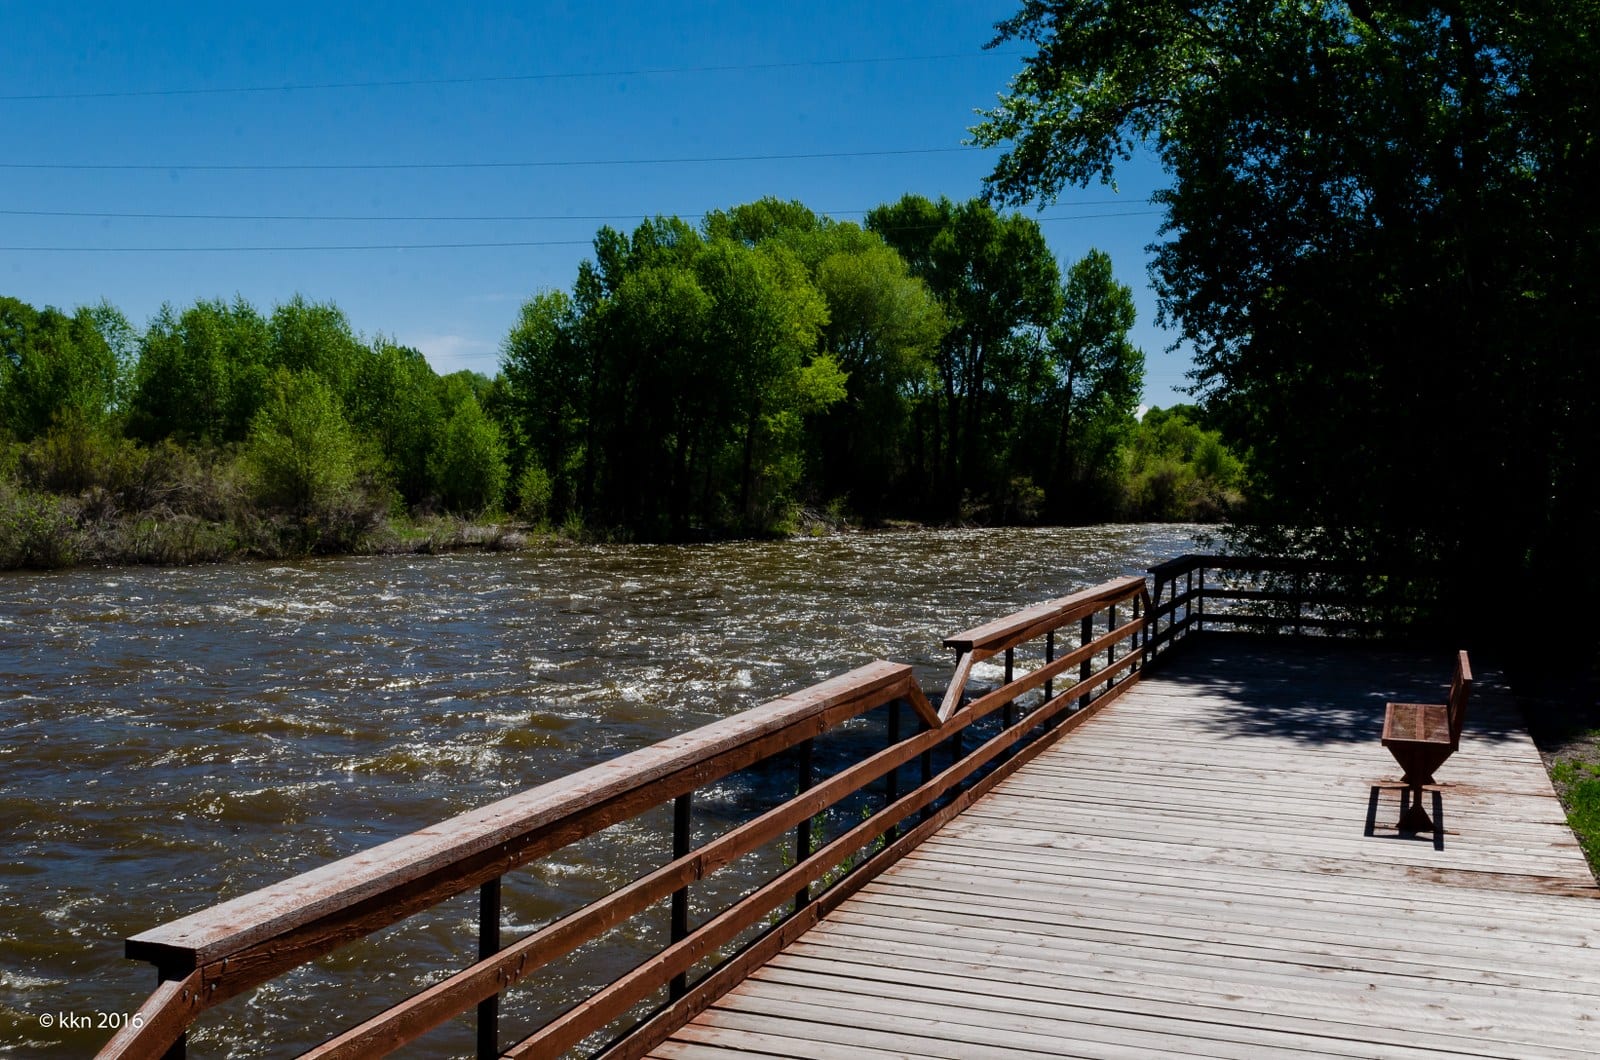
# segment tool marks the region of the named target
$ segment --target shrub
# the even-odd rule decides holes
[[[356,481],[356,452],[353,436],[331,388],[317,376],[279,371],[266,401],[254,417],[244,451],[257,499],[263,504],[304,517],[334,507]]]
[[[518,481],[517,489],[518,499],[518,513],[525,520],[531,523],[541,524],[549,520],[552,485],[549,475],[536,463],[530,463],[524,470]]]
[[[18,489],[13,484],[0,480],[0,568],[55,568],[68,566],[77,561],[80,549],[76,503],[70,499]]]
[[[500,505],[508,475],[505,447],[498,428],[484,413],[476,400],[468,395],[456,408],[446,423],[443,435],[429,457],[429,468],[435,491],[446,509],[463,513],[478,514],[495,509]]]

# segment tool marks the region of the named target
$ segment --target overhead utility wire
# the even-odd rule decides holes
[[[177,163],[173,164],[121,163],[0,162],[0,169],[22,170],[119,171],[330,171],[437,170],[590,167],[715,163],[846,158],[910,156],[979,151],[974,147],[934,147],[928,148],[830,152],[810,152],[744,155],[605,159],[402,163]]]
[[[34,246],[0,247],[0,252],[124,253],[286,252],[449,249],[470,248],[505,248],[561,246],[589,246],[592,242],[591,238],[574,240],[389,244],[252,245],[222,246],[117,246],[97,247],[75,246]]]
[[[385,88],[575,80],[685,74],[768,71],[773,70],[941,61],[990,57],[1021,58],[1021,53],[978,51],[922,55],[787,61],[782,62],[671,67],[651,67],[617,70],[560,72],[444,78],[428,78],[242,86],[15,94],[0,95],[0,101],[8,102],[273,93],[301,91]]]
[[[568,240],[367,244],[257,245],[193,246],[0,246],[0,252],[121,253],[299,252],[511,248],[592,245],[592,239]],[[1132,216],[1150,216],[1161,211],[1144,210],[1088,215],[1079,217],[1059,216],[1035,218],[1039,221],[1080,221]]]
[[[546,214],[460,215],[365,215],[187,213],[30,210],[0,208],[0,215],[38,217],[159,220],[207,220],[327,222],[475,222],[648,220],[664,213],[642,214],[623,213],[588,215]],[[1104,206],[1149,205],[1148,200],[1104,199],[1059,204],[1071,208]],[[864,215],[870,210],[814,210],[819,216],[830,217]],[[666,216],[684,216],[686,211],[679,211]]]

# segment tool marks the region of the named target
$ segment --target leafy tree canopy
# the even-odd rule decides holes
[[[1600,304],[1600,142],[1592,126],[1600,101],[1593,60],[1600,42],[1600,5],[1593,3],[1393,3],[1320,0],[1184,3],[1173,0],[1028,0],[997,36],[1033,49],[1010,91],[974,131],[977,143],[1005,146],[988,186],[1000,202],[1048,199],[1067,186],[1108,179],[1136,149],[1153,150],[1168,172],[1166,232],[1152,267],[1164,314],[1197,350],[1196,386],[1235,437],[1256,453],[1262,537],[1399,559],[1437,559],[1505,577],[1564,568],[1594,523],[1600,490],[1599,393],[1593,334]]]
[[[70,315],[50,306],[40,310],[9,297],[0,299],[0,431],[24,440],[45,433],[56,420],[67,417],[94,422],[103,419],[118,404],[122,363],[111,341],[124,342],[126,321],[111,307],[80,308]]]

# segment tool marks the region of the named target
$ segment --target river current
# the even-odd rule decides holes
[[[925,688],[943,688],[951,661],[942,636],[1193,549],[1193,527],[1103,526],[1086,528],[923,531],[687,546],[584,546],[557,542],[517,553],[329,559],[299,563],[0,574],[0,1055],[90,1056],[156,985],[152,968],[122,958],[124,937],[539,783],[800,688],[878,657],[913,663]],[[469,895],[204,1014],[190,1038],[190,1056],[290,1055],[435,979],[473,953],[476,906]],[[659,835],[644,821],[538,866],[506,897],[508,938],[662,860]],[[469,1027],[443,1030],[411,1056],[470,1050]],[[560,1006],[583,986],[575,979],[530,984],[535,1002]]]

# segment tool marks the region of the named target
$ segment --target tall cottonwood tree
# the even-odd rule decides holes
[[[988,187],[1000,202],[1048,199],[1064,187],[1107,178],[1136,150],[1153,151],[1170,175],[1165,236],[1153,265],[1164,313],[1197,349],[1196,384],[1254,455],[1262,529],[1319,550],[1444,561],[1461,571],[1527,585],[1526,573],[1566,574],[1600,513],[1600,365],[1595,356],[1595,320],[1600,317],[1600,138],[1593,133],[1600,102],[1600,6],[1593,2],[1508,4],[1479,0],[1439,2],[1028,0],[996,37],[1031,49],[1008,94],[974,131],[978,143],[1004,147]]]
[[[1032,329],[1035,340],[1053,320],[1059,305],[1059,268],[1036,221],[1017,215],[1001,215],[980,199],[958,204],[944,197],[935,202],[918,195],[911,195],[868,212],[867,224],[902,255],[913,274],[922,279],[938,299],[948,324],[936,357],[940,386],[933,449],[940,454],[940,487],[946,512],[955,511],[968,491],[981,490],[994,469],[1004,463],[1001,440],[1011,411],[995,381],[1022,374],[1022,367],[1005,362],[1039,356],[1039,342],[1015,342],[1017,332]]]
[[[825,304],[827,318],[817,335],[817,352],[831,357],[845,377],[845,397],[809,419],[810,490],[821,499],[846,498],[854,510],[871,519],[895,504],[915,510],[932,494],[936,477],[913,416],[921,405],[934,413],[934,357],[948,326],[942,309],[925,282],[911,274],[902,256],[878,234],[853,223],[819,216],[799,202],[768,198],[708,214],[703,227],[710,237],[735,239],[750,246],[781,247],[800,261]]]
[[[827,319],[826,307],[796,254],[781,244],[758,244],[739,238],[727,227],[705,234],[677,218],[654,218],[627,235],[606,227],[596,235],[594,260],[583,264],[573,295],[543,294],[529,302],[503,350],[502,365],[531,450],[540,455],[552,485],[576,478],[566,490],[572,509],[593,522],[654,538],[734,530],[761,531],[779,519],[802,469],[803,419],[843,397],[843,379],[833,358],[817,351],[817,333]],[[552,490],[553,515],[566,515]]]
[[[1093,250],[1070,267],[1062,293],[1060,314],[1047,333],[1048,379],[1038,406],[1047,419],[1032,456],[1042,464],[1034,478],[1046,487],[1051,516],[1069,521],[1106,510],[1109,498],[1121,484],[1118,452],[1132,432],[1134,414],[1143,391],[1144,355],[1129,339],[1136,315],[1131,288],[1114,279],[1111,258],[1102,251]]]

